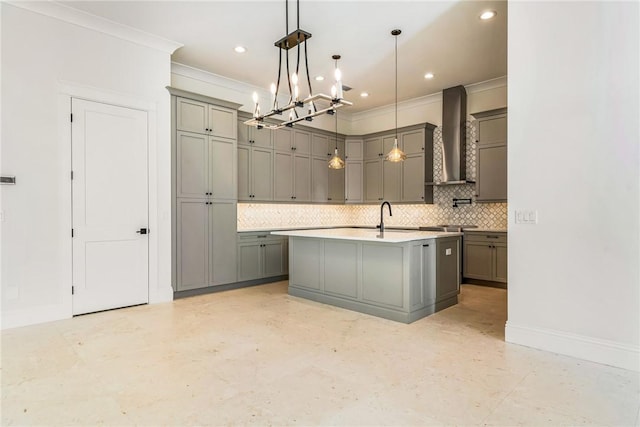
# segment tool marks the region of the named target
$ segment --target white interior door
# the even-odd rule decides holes
[[[73,214],[73,315],[140,304],[148,302],[148,236],[145,232],[148,224],[148,114],[143,111],[78,99],[72,99],[72,160],[73,178],[72,182]]]

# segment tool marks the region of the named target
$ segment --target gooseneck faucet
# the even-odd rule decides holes
[[[384,234],[384,223],[383,219],[384,215],[384,206],[387,205],[389,211],[389,215],[392,216],[391,206],[389,202],[388,201],[384,201],[381,205],[380,212],[380,224],[379,226],[381,235],[383,232]]]

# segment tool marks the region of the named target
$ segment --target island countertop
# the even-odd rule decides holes
[[[447,237],[460,236],[464,233],[454,232],[435,232],[427,231],[387,229],[381,238],[379,229],[351,228],[334,228],[332,229],[316,229],[294,230],[272,231],[271,234],[285,236],[336,239],[397,243],[401,243],[419,240],[433,239]]]

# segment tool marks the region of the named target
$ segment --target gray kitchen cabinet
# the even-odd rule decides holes
[[[402,202],[424,202],[425,192],[425,163],[423,154],[412,154],[407,156],[407,158],[402,164]]]
[[[233,247],[236,237],[237,206],[235,202],[216,202],[208,200],[190,199],[180,199],[177,203],[177,222],[178,226],[177,235],[179,240],[177,246],[177,291],[181,291],[236,282],[236,253],[227,249]]]
[[[460,253],[461,251],[459,238],[445,238],[436,240],[436,263],[437,267],[436,280],[436,303],[456,297],[459,293],[461,280],[460,273]]]
[[[271,149],[252,146],[238,145],[238,200],[243,201],[268,201],[273,200],[273,157],[274,153]]]
[[[329,144],[335,144],[335,139],[331,138],[331,143],[328,136],[316,133],[313,133],[311,137],[311,152],[313,157],[321,158],[329,158],[332,154],[334,150],[334,146]]]
[[[363,164],[364,198],[364,202],[378,202],[383,200],[382,159],[378,158],[374,159],[365,160]]]
[[[358,161],[347,159],[344,171],[345,177],[345,203],[349,204],[352,203],[363,203],[363,161],[358,159]]]
[[[402,174],[403,162],[396,162],[382,161],[383,171],[383,193],[382,195],[383,199],[392,202],[397,202],[401,201],[402,181]]]
[[[293,154],[293,152],[274,152],[274,200],[281,201],[309,202],[311,199],[311,167],[310,157],[306,155]]]
[[[423,154],[425,150],[425,134],[424,129],[418,129],[416,130],[403,132],[399,134],[399,140],[400,146],[407,156]]]
[[[393,147],[395,138],[395,134],[391,135],[378,136],[370,138],[364,140],[364,160],[368,159],[381,158],[387,155]]]
[[[264,148],[273,148],[272,135],[272,131],[269,129],[258,129],[255,127],[244,124],[245,119],[238,119],[238,145],[247,145]]]
[[[237,112],[233,109],[222,107],[191,99],[177,97],[176,102],[176,129],[178,130],[206,134],[216,137],[237,140]]]
[[[503,283],[507,283],[507,234],[504,232],[465,232],[464,239],[463,276],[467,278]]]
[[[476,152],[477,157],[476,198],[477,202],[505,202],[507,198],[507,117],[506,108],[473,114],[477,121],[478,138]]]
[[[237,270],[237,276],[239,281],[245,281],[278,276],[287,275],[288,246],[286,237],[269,235],[269,232],[244,232],[238,233],[237,242],[237,257],[238,261]]]
[[[345,169],[330,169],[325,165],[328,170],[328,201],[331,203],[345,203],[346,192]]]
[[[311,173],[312,177],[311,181],[312,187],[312,195],[311,200],[314,202],[327,202],[329,199],[329,169],[326,157],[313,157],[311,161]]]
[[[361,138],[347,138],[345,144],[345,160],[363,160],[363,150],[364,140]]]
[[[293,146],[292,148],[295,153],[299,155],[311,155],[311,133],[306,131],[295,129],[293,136]]]
[[[236,184],[237,174],[235,166],[236,150],[235,141],[217,138],[197,133],[178,131],[176,135],[176,150],[177,180],[176,197],[182,197],[201,198],[210,196],[217,199],[228,200],[236,200]]]
[[[273,135],[272,136],[273,140],[273,144],[274,150],[279,151],[288,152],[292,150],[293,146],[293,132],[288,128],[282,128],[273,131]]]

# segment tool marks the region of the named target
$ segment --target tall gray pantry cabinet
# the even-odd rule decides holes
[[[240,105],[170,88],[172,96],[172,216],[174,223],[172,229],[172,258],[175,262],[172,274],[172,282],[177,292],[237,282],[236,258],[237,206],[237,110]]]

